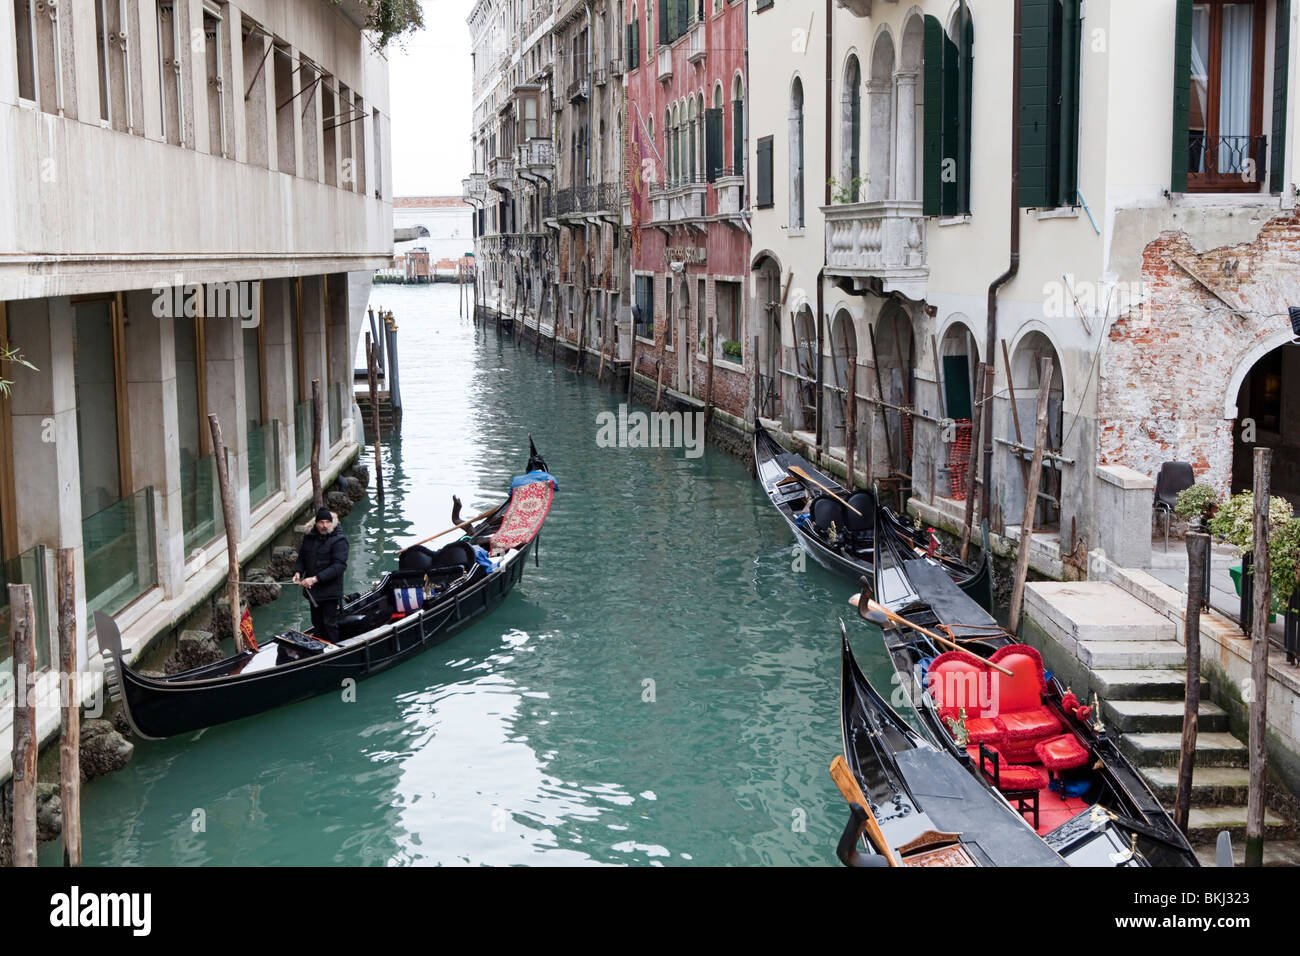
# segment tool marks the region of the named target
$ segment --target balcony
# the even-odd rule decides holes
[[[704,181],[695,182],[689,181],[678,185],[670,196],[670,219],[677,220],[702,219],[707,213],[706,201],[708,190],[708,183]]]
[[[621,214],[621,194],[618,184],[612,183],[583,185],[561,190],[557,196],[557,209],[560,217],[569,216],[588,217],[597,216],[613,218]]]
[[[589,80],[585,74],[586,72],[585,64],[581,64],[581,69],[582,75],[569,84],[567,91],[567,97],[570,102],[575,102],[581,99],[589,99]]]
[[[868,280],[880,280],[885,293],[899,291],[913,299],[924,299],[928,280],[928,267],[926,255],[926,225],[921,201],[886,201],[832,205],[821,208],[826,220],[826,273],[862,281],[855,284],[863,285]]]
[[[837,5],[849,11],[854,15],[861,18],[867,18],[871,16],[872,8],[872,0],[837,0]]]
[[[718,214],[725,216],[738,216],[742,214],[744,207],[744,176],[734,174],[732,169],[720,169],[714,185],[717,196]]]
[[[608,71],[602,68],[593,69],[592,80],[595,86],[600,87],[605,86],[608,81]]]
[[[511,157],[497,157],[490,160],[488,172],[488,185],[493,189],[504,192],[508,192],[513,188],[514,172],[514,163]]]
[[[623,75],[625,71],[623,59],[619,57],[612,57],[609,61],[609,74],[614,77],[619,77]]]
[[[706,57],[707,53],[706,46],[705,23],[701,21],[695,23],[689,34],[688,61],[694,64],[702,62]]]
[[[672,51],[669,46],[664,45],[659,48],[657,55],[657,79],[662,82],[667,82],[671,80],[673,75],[672,62]]]
[[[487,200],[487,176],[482,173],[475,173],[462,180],[463,197],[465,201],[477,207],[482,205]]]
[[[549,182],[553,175],[555,160],[553,142],[548,138],[531,138],[518,147],[518,163],[521,173],[525,170],[532,176]]]

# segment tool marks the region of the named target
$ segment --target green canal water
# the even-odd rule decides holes
[[[680,449],[600,448],[597,415],[617,409],[622,396],[549,360],[458,317],[456,287],[379,287],[373,301],[397,314],[404,407],[403,435],[384,448],[385,507],[368,498],[342,523],[352,545],[347,590],[359,590],[393,563],[396,549],[447,525],[453,492],[473,515],[496,502],[526,461],[529,432],[561,485],[539,547],[541,561],[493,614],[414,660],[358,685],[354,703],[335,694],[172,740],[138,743],[129,766],[84,788],[83,827],[87,863],[211,865],[598,864],[687,865],[828,865],[847,813],[826,771],[838,748],[838,618],[844,615],[865,668],[889,686],[878,632],[850,618],[851,584],[808,561],[800,571],[789,533],[741,462],[711,447],[692,460]],[[305,602],[287,589],[279,601],[254,613],[262,638],[307,619]],[[55,864],[62,849],[48,843],[41,860]]]

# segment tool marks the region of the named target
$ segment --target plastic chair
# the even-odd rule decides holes
[[[1165,518],[1165,552],[1168,553],[1168,539],[1170,519],[1179,493],[1195,484],[1195,477],[1191,464],[1184,462],[1167,462],[1162,464],[1157,476],[1153,509],[1157,513],[1163,513]]]

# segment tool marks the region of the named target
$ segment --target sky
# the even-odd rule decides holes
[[[395,40],[388,52],[389,66],[393,187],[393,196],[440,195],[462,195],[461,180],[471,172],[472,84],[470,33],[466,21],[474,0],[422,0],[426,28],[406,38],[400,47]]]

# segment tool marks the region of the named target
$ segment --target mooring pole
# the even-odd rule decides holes
[[[716,316],[709,316],[708,323],[706,379],[705,387],[706,397],[706,405],[705,418],[706,428],[711,418],[713,407],[713,388],[716,339]]]
[[[969,545],[974,521],[975,491],[980,449],[979,439],[983,417],[982,408],[991,390],[990,366],[982,362],[977,365],[976,379],[975,408],[972,414],[969,459],[967,466],[967,478],[966,497],[961,542],[960,559],[963,564],[967,561]],[[982,515],[982,520],[987,520],[987,515]]]
[[[1259,867],[1263,865],[1266,768],[1266,754],[1265,750],[1269,614],[1271,599],[1270,565],[1268,548],[1270,499],[1271,448],[1256,448],[1254,455],[1254,530],[1252,650],[1252,675],[1253,693],[1247,702],[1249,706],[1249,779],[1245,855],[1245,866]]]
[[[13,862],[16,867],[36,867],[36,795],[38,740],[36,730],[36,637],[31,584],[9,584],[8,590],[11,613],[10,628],[10,643],[16,694],[13,711],[12,785],[13,816],[12,823]]]
[[[1209,536],[1203,532],[1189,531],[1186,536],[1189,565],[1187,605],[1185,619],[1186,668],[1186,689],[1180,753],[1178,784],[1174,817],[1175,823],[1183,833],[1187,834],[1198,728],[1201,672],[1200,635],[1200,617],[1205,578],[1208,573]]]
[[[377,372],[375,364],[374,345],[367,334],[366,351],[367,349],[368,387],[370,399],[373,436],[373,446],[376,482],[377,500],[379,504],[383,504],[384,496],[380,449],[380,421],[377,384]]]
[[[244,653],[246,649],[240,624],[239,565],[237,549],[236,516],[221,427],[218,417],[214,412],[208,415],[212,438],[213,452],[220,492],[228,555],[227,596],[230,608],[231,626],[236,653]]]
[[[1040,381],[1037,400],[1035,440],[1033,456],[1031,463],[1020,534],[1019,550],[1008,618],[1008,628],[1014,634],[1018,632],[1023,604],[1023,596],[1027,578],[1032,537],[1047,434],[1047,412],[1050,395],[1053,364],[1051,357],[1043,357],[1040,364]]]
[[[60,796],[62,808],[62,834],[65,867],[82,865],[80,802],[80,690],[78,678],[77,641],[75,605],[74,551],[69,548],[60,548],[56,557],[56,576],[59,650],[62,693],[62,729],[60,741]]]
[[[627,400],[629,404],[632,402],[636,370],[636,318],[634,314],[631,319],[630,330],[630,357],[628,375],[628,387]]]
[[[311,388],[313,415],[313,433],[310,463],[310,470],[313,494],[313,509],[320,509],[323,505],[323,493],[320,472],[320,446],[322,426],[322,412],[321,387],[319,379],[312,379]]]

